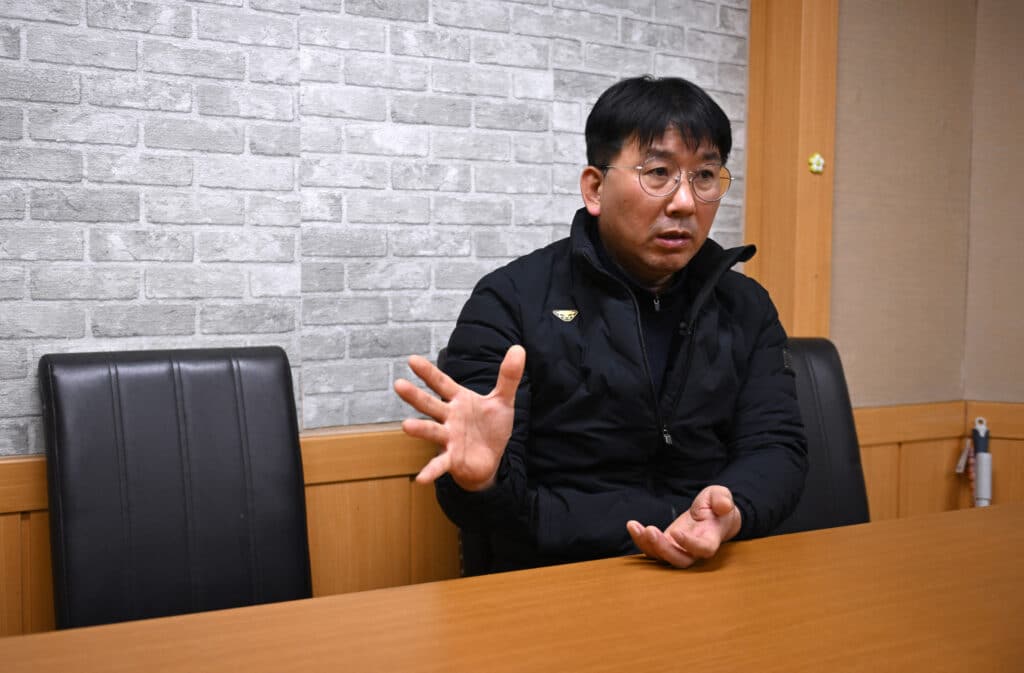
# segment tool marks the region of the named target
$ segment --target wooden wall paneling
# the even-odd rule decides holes
[[[309,486],[306,490],[314,595],[325,595],[407,584],[410,578],[410,490],[408,477],[391,478]]]
[[[458,530],[446,517],[437,502],[433,485],[421,485],[410,480],[411,525],[409,543],[411,554],[410,581],[416,583],[449,579],[459,577],[460,570]]]
[[[864,408],[857,408],[853,410],[858,439],[861,446],[879,444],[909,442],[935,439],[960,437],[964,436],[963,423],[965,405],[963,401]]]
[[[0,514],[27,511],[48,509],[47,495],[46,466],[45,459],[41,456],[13,458],[0,458]]]
[[[1024,502],[1024,440],[997,439],[991,439],[990,446],[993,462],[993,504],[1001,504],[1013,502]]]
[[[902,443],[900,449],[899,517],[958,509],[962,507],[970,490],[969,481],[966,476],[954,474],[954,469],[964,444],[961,438]]]
[[[304,475],[306,485],[398,476],[415,475],[438,451],[434,444],[405,435],[398,424],[387,424],[385,428],[366,429],[365,425],[355,432],[332,427],[328,435],[324,430],[308,434],[304,433],[301,439]]]
[[[22,525],[23,575],[23,621],[26,634],[55,629],[55,608],[53,600],[53,585],[49,522],[49,515],[47,511],[34,511],[23,515]]]
[[[870,519],[874,521],[899,518],[899,490],[900,448],[898,444],[882,444],[861,447],[861,458],[869,504]]]
[[[23,634],[22,611],[23,606],[22,591],[21,513],[0,514],[0,636]]]

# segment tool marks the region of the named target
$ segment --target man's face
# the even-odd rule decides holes
[[[721,164],[720,152],[708,144],[703,144],[694,152],[688,149],[677,129],[671,127],[647,148],[641,148],[635,139],[629,140],[609,165],[618,166],[602,174],[589,166],[581,180],[588,211],[597,217],[602,242],[615,261],[632,277],[641,284],[655,290],[665,287],[674,273],[686,266],[705,242],[718,209],[718,202],[707,203],[695,199],[685,172],[694,171],[710,163]],[[671,158],[685,173],[678,189],[671,196],[655,197],[643,191],[634,168],[653,156]],[[588,180],[593,195],[588,199]]]

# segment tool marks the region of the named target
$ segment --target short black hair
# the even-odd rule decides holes
[[[719,105],[700,87],[684,79],[675,77],[656,78],[648,75],[619,81],[601,94],[588,117],[585,130],[588,163],[599,168],[606,167],[621,150],[625,142],[635,137],[642,149],[648,147],[671,127],[676,127],[690,151],[696,151],[702,143],[710,143],[720,154],[724,165],[732,148],[731,126],[727,117]]]

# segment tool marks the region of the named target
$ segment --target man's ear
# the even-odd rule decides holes
[[[586,209],[592,216],[597,217],[600,215],[600,200],[605,174],[601,170],[594,166],[587,166],[581,174],[580,181],[580,187]]]

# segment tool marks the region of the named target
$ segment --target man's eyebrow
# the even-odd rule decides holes
[[[654,157],[657,158],[671,158],[674,154],[667,149],[654,146],[649,146],[644,154],[648,158]],[[700,160],[706,162],[721,162],[721,155],[719,151],[714,149],[707,150],[700,154]]]

